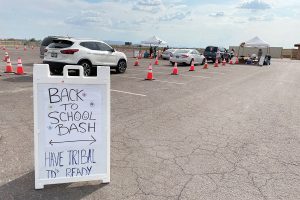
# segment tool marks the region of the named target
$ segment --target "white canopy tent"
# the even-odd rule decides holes
[[[153,37],[146,39],[148,40],[141,41],[141,44],[143,45],[150,46],[148,45],[159,46],[166,46],[167,44],[167,42],[163,40],[156,36],[153,36]]]
[[[271,51],[270,50],[270,46],[269,43],[268,43],[262,39],[257,36],[245,42],[241,43],[239,48],[238,50],[238,54],[239,56],[240,47],[242,47],[243,48],[243,52],[244,52],[244,47],[248,47],[261,48],[267,48],[267,52]]]
[[[253,38],[247,41],[244,46],[247,47],[252,47],[263,48],[267,48],[271,46],[267,43],[267,42],[256,36],[256,37]]]

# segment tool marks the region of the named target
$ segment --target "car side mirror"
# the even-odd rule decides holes
[[[113,48],[112,47],[111,52],[115,52],[115,49]]]

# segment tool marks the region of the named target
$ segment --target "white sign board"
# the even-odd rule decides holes
[[[61,183],[85,181],[99,180],[105,183],[110,181],[110,67],[97,67],[97,77],[83,77],[83,68],[80,66],[64,66],[64,76],[50,76],[49,66],[44,64],[35,64],[33,73],[34,81],[34,114],[35,172],[35,189],[42,189],[44,185]],[[68,76],[68,69],[80,69],[80,76]]]

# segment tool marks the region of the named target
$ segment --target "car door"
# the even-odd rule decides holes
[[[117,62],[116,59],[115,52],[114,54],[113,48],[106,44],[101,42],[97,42],[97,46],[98,46],[102,55],[103,61],[101,61],[105,64],[103,65],[114,66],[115,66]]]
[[[198,51],[194,50],[193,49],[192,53],[194,57],[194,61],[196,64],[200,63],[200,55]]]

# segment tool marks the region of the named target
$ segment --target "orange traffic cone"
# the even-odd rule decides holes
[[[233,65],[233,61],[234,60],[230,59],[229,64]]]
[[[206,59],[205,58],[205,63],[203,69],[208,69],[208,64]]]
[[[24,51],[28,50],[27,49],[26,45],[25,47],[24,45]]]
[[[10,58],[7,59],[6,71],[3,73],[14,73],[13,68],[11,64]]]
[[[134,63],[134,66],[139,66],[139,62],[138,57],[137,57]]]
[[[171,75],[178,75],[178,72],[177,63],[176,61],[173,68],[173,73],[172,71]]]
[[[7,62],[7,60],[9,57],[8,52],[5,52],[5,55],[3,61],[6,62]]]
[[[225,57],[222,62],[222,66],[225,66],[226,64],[226,62]]]
[[[150,57],[150,59],[153,59],[153,54],[151,54]]]
[[[154,80],[153,75],[152,69],[152,65],[151,62],[148,68],[148,71],[147,76],[145,80]]]
[[[157,56],[154,64],[157,65],[159,64],[158,60],[158,56]]]
[[[3,50],[5,51],[6,49],[5,45],[2,49]]]
[[[239,60],[237,55],[236,54],[236,59],[235,64],[239,64]]]
[[[216,59],[214,66],[214,67],[218,67],[218,59]]]
[[[14,74],[18,75],[22,75],[25,74],[24,71],[22,64],[21,58],[19,56],[18,61],[17,68],[17,72]]]
[[[194,61],[193,59],[189,70],[190,71],[195,71]]]

